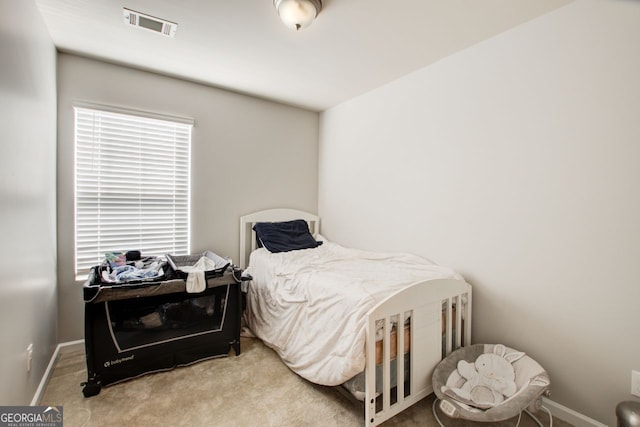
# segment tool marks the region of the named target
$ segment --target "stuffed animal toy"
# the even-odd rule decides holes
[[[498,405],[516,392],[515,373],[512,363],[523,357],[525,353],[519,352],[506,353],[506,347],[500,344],[495,346],[492,353],[487,353],[479,355],[473,364],[462,360],[458,362],[457,369],[450,377],[449,385],[456,381],[465,380],[460,387],[449,387],[447,395],[478,408],[485,409]]]

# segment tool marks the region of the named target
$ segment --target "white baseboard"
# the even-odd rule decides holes
[[[543,397],[543,405],[550,411],[552,415],[577,427],[608,427],[608,426],[588,417],[549,399]]]
[[[84,346],[84,340],[77,340],[75,341],[65,342],[57,345],[55,350],[45,371],[38,387],[30,404],[32,406],[37,406],[42,398],[42,394],[49,380],[55,364],[60,354],[62,354],[66,352],[74,349],[78,346]]]

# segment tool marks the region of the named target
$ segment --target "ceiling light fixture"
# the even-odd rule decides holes
[[[303,29],[309,26],[320,12],[322,8],[322,4],[321,0],[274,0],[274,5],[282,21],[286,26],[295,30]]]

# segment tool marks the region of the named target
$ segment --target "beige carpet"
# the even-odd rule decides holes
[[[242,355],[218,358],[165,372],[147,375],[140,378],[103,388],[99,395],[89,398],[83,398],[80,385],[87,377],[83,349],[66,352],[59,357],[40,403],[44,405],[63,405],[64,427],[133,426],[317,426],[364,426],[363,405],[345,397],[334,388],[318,386],[305,381],[290,371],[280,360],[275,353],[256,339],[242,338]],[[386,422],[383,426],[417,426],[438,427],[431,410],[433,395]],[[454,421],[439,414],[446,427],[487,426],[458,420]],[[502,427],[516,426],[517,417],[494,425]],[[520,426],[527,427],[538,426],[524,414]],[[542,411],[537,414],[544,425],[548,425],[548,416]],[[570,425],[554,418],[554,427],[566,427]]]

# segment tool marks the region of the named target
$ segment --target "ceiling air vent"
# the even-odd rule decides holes
[[[173,38],[175,35],[178,24],[125,8],[123,8],[123,15],[125,23],[128,25],[145,29]]]

